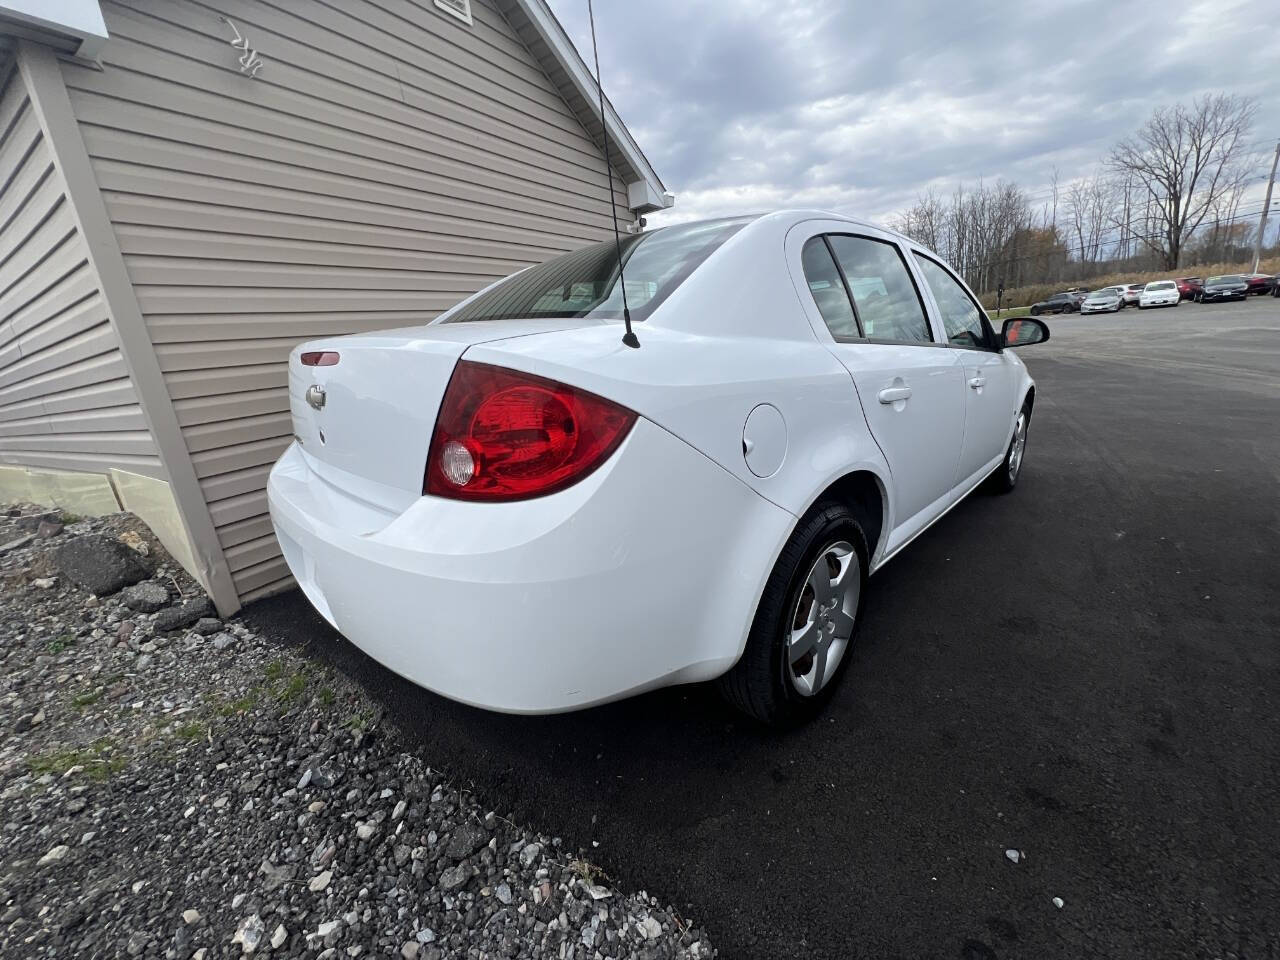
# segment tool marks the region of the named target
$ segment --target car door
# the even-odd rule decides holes
[[[965,389],[958,351],[950,350],[933,333],[918,284],[901,249],[891,238],[868,234],[820,233],[805,239],[801,257],[806,284],[831,339],[829,347],[850,374],[872,434],[888,462],[893,484],[891,531],[885,546],[892,551],[944,510],[963,443]]]
[[[960,496],[990,471],[1004,455],[1011,436],[1018,405],[1016,369],[1010,355],[1002,351],[987,317],[970,292],[945,266],[922,251],[914,250],[913,256],[931,296],[934,313],[951,349],[958,357],[964,371],[965,419],[963,447],[953,482]]]

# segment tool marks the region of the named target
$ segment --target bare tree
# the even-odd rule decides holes
[[[1119,143],[1108,157],[1107,166],[1120,176],[1130,176],[1151,204],[1151,225],[1139,238],[1161,257],[1165,269],[1176,269],[1186,242],[1214,207],[1247,176],[1246,140],[1256,112],[1256,102],[1251,98],[1220,94],[1203,96],[1190,104],[1157,109],[1135,134]]]
[[[1071,182],[1068,188],[1066,200],[1069,229],[1075,238],[1078,256],[1081,261],[1092,264],[1098,260],[1103,250],[1103,241],[1114,218],[1115,192],[1113,185],[1100,175],[1094,175]]]
[[[931,187],[925,194],[919,196],[915,205],[898,215],[890,225],[898,232],[911,237],[929,248],[942,252],[942,240],[946,215],[943,203]]]

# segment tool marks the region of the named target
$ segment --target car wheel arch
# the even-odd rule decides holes
[[[873,470],[861,468],[849,471],[834,479],[811,497],[797,521],[797,526],[814,505],[825,500],[834,499],[847,504],[854,512],[862,526],[868,542],[867,549],[873,568],[880,554],[890,526],[891,512],[890,497],[885,479]]]

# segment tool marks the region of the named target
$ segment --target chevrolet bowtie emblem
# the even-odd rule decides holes
[[[306,391],[306,399],[309,405],[316,410],[322,409],[326,402],[326,393],[322,386],[313,383]]]

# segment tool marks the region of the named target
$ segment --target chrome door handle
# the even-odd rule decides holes
[[[974,389],[979,389],[985,385],[987,379],[979,376],[971,378],[968,382],[970,387]]]
[[[878,399],[883,404],[891,404],[900,400],[905,400],[911,397],[912,392],[910,388],[905,386],[891,387],[883,389],[878,393]]]

